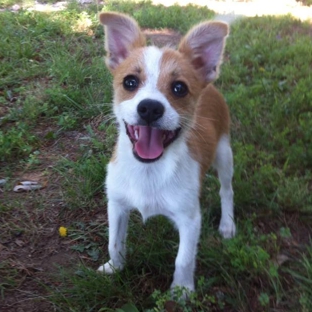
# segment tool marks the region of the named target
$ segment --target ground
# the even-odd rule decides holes
[[[79,158],[81,151],[79,147],[81,143],[86,141],[89,135],[87,131],[67,131],[55,141],[47,139],[47,134],[53,130],[47,125],[42,124],[37,126],[38,133],[41,133],[44,143],[40,148],[40,164],[34,169],[28,170],[27,166],[21,170],[14,173],[14,185],[19,181],[31,180],[39,182],[45,187],[35,192],[27,193],[2,192],[0,187],[0,200],[4,206],[8,204],[10,213],[15,215],[16,223],[12,224],[9,233],[1,233],[0,254],[0,286],[9,283],[14,280],[15,285],[11,285],[14,291],[9,291],[0,302],[0,311],[5,312],[33,312],[54,311],[54,306],[44,298],[48,293],[47,289],[52,283],[56,283],[51,276],[57,272],[58,266],[69,268],[80,259],[95,269],[95,265],[91,256],[75,252],[72,247],[76,244],[75,240],[69,240],[60,236],[58,232],[60,226],[68,226],[76,222],[82,222],[87,224],[93,221],[107,224],[104,195],[100,191],[94,200],[94,208],[89,212],[85,210],[80,212],[67,210],[62,194],[62,190],[59,183],[60,176],[52,169],[61,157],[72,160]],[[281,252],[279,261],[285,261],[300,248],[303,243],[308,241],[311,230],[301,220],[301,216],[294,212],[289,214],[284,222],[291,229],[292,239],[285,239],[285,244],[286,255]],[[146,29],[145,33],[149,41],[157,45],[162,46],[168,43],[176,45],[182,35],[176,31],[168,29],[158,30]],[[255,6],[251,0],[246,2],[239,2],[239,6],[245,13]],[[291,8],[299,14],[303,14],[299,3],[294,1],[286,2],[297,6]],[[10,268],[9,277],[6,265],[6,275],[1,277],[2,263],[6,263]],[[103,136],[94,124],[90,121],[94,131]],[[213,1],[215,6],[220,6],[219,1]],[[265,227],[264,223],[259,222],[259,227]],[[16,209],[10,209],[16,204]],[[270,232],[270,228],[263,231]],[[242,14],[238,12],[234,14]]]
[[[15,174],[16,181],[37,181],[47,186],[37,192],[39,194],[17,193],[11,192],[9,202],[20,201],[22,197],[24,201],[23,214],[17,210],[13,212],[21,215],[15,219],[20,219],[22,223],[13,226],[24,228],[24,223],[30,222],[37,225],[35,233],[25,233],[17,230],[13,237],[9,234],[10,239],[2,241],[0,245],[0,261],[9,262],[12,269],[12,274],[18,275],[18,291],[6,294],[5,299],[0,305],[1,311],[34,312],[52,311],[52,305],[41,298],[47,293],[44,285],[50,285],[49,275],[55,273],[57,266],[70,267],[71,263],[79,261],[79,255],[70,249],[72,243],[65,240],[59,236],[58,230],[61,225],[66,225],[76,221],[88,223],[92,220],[99,220],[107,222],[106,213],[104,205],[99,204],[98,209],[92,211],[91,215],[82,214],[77,216],[64,211],[64,202],[60,200],[62,191],[58,185],[59,176],[50,170],[61,157],[74,160],[80,156],[79,146],[82,138],[88,136],[87,132],[69,131],[52,144],[48,143],[40,149],[40,167],[35,170],[24,170]],[[156,30],[145,28],[144,32],[149,43],[159,46],[172,45],[177,45],[182,35],[176,31],[168,29]],[[44,137],[54,129],[42,125],[36,130]],[[32,214],[33,206],[39,202],[45,206],[36,216]],[[90,121],[98,135],[103,135],[96,127],[96,123]]]

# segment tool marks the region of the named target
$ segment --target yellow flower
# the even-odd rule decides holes
[[[62,237],[66,237],[67,235],[67,228],[62,226],[60,227],[59,228],[59,235]]]

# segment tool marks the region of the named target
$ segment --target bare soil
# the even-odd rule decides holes
[[[0,311],[16,311],[20,312],[39,311],[53,311],[52,306],[43,298],[47,294],[46,287],[52,284],[51,274],[55,273],[57,266],[69,266],[78,256],[70,250],[70,242],[63,239],[58,235],[58,229],[60,225],[70,224],[75,217],[64,212],[64,203],[62,199],[62,191],[59,186],[59,177],[52,169],[58,159],[62,157],[76,158],[79,144],[77,140],[71,137],[77,137],[79,132],[65,134],[55,142],[44,145],[40,150],[40,166],[34,170],[25,169],[21,172],[16,172],[14,182],[30,180],[46,185],[43,189],[28,193],[22,193],[6,192],[0,195],[0,200],[4,206],[9,205],[9,219],[12,224],[9,232],[1,234],[1,244],[0,263],[4,263],[4,269],[0,266],[0,283],[6,283],[10,279],[15,281],[15,285],[12,285],[12,291],[6,291],[4,297],[0,303]],[[50,131],[49,127],[43,130],[40,126],[42,133]],[[11,271],[9,276],[1,275],[2,268],[6,275]],[[5,215],[0,222],[7,222]]]

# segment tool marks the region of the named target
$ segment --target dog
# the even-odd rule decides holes
[[[110,260],[97,269],[109,275],[124,267],[126,256],[126,239],[129,214],[132,209],[136,209],[141,213],[143,220],[156,215],[164,215],[172,221],[178,230],[180,239],[171,289],[178,286],[189,292],[195,291],[194,276],[197,248],[201,225],[200,198],[201,186],[207,170],[211,165],[216,169],[221,186],[220,191],[222,216],[218,230],[224,238],[232,238],[235,234],[232,181],[233,171],[233,157],[230,142],[230,118],[228,108],[223,97],[211,83],[218,77],[226,39],[229,32],[228,25],[222,22],[212,21],[203,22],[191,29],[181,41],[177,49],[166,47],[160,49],[154,46],[146,46],[146,40],[136,21],[127,15],[111,12],[99,14],[99,20],[104,27],[105,35],[106,64],[113,76],[113,87],[114,91],[113,110],[119,126],[117,143],[107,168],[106,189],[108,199],[109,249]]]

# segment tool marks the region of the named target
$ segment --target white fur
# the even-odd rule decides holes
[[[127,226],[130,211],[135,208],[142,214],[143,220],[155,215],[164,215],[174,222],[180,234],[180,242],[178,254],[176,259],[174,277],[172,286],[182,286],[192,291],[194,290],[194,278],[195,260],[201,224],[201,218],[199,201],[200,177],[200,168],[198,163],[192,159],[188,152],[188,148],[183,138],[176,141],[172,145],[157,162],[149,164],[139,162],[132,156],[132,147],[126,134],[121,134],[118,141],[116,160],[108,164],[108,172],[106,181],[107,193],[109,200],[108,206],[109,222],[109,253],[112,259],[97,270],[110,274],[123,268],[125,262],[126,252],[125,246]],[[233,163],[231,150],[228,137],[224,135],[219,142],[214,165],[218,172],[221,185],[220,193],[221,199],[222,215],[219,230],[224,239],[235,236],[235,228],[233,210],[233,193],[231,183],[233,171]]]
[[[152,216],[162,214],[174,222],[180,233],[180,244],[176,262],[176,268],[174,276],[173,286],[177,285],[184,286],[194,291],[193,273],[195,268],[195,258],[198,238],[200,232],[199,179],[200,171],[199,164],[189,155],[187,146],[183,139],[177,140],[172,145],[157,162],[149,164],[141,163],[133,157],[131,145],[127,145],[129,138],[122,134],[118,141],[117,162],[111,162],[108,167],[108,173],[106,181],[107,193],[109,200],[108,208],[109,216],[109,234],[110,240],[109,244],[110,262],[98,269],[107,273],[112,273],[114,269],[121,269],[124,263],[125,255],[125,244],[126,235],[125,226],[131,209],[135,208],[139,210],[144,220]]]
[[[232,187],[233,167],[233,160],[232,149],[231,149],[228,136],[223,136],[220,140],[217,147],[215,160],[213,165],[217,171],[221,186],[220,190],[221,204],[221,211],[222,211],[220,224],[219,229],[220,234],[225,238],[230,238],[234,236],[236,232],[236,229],[234,221],[233,194],[234,195]]]
[[[125,244],[129,214],[132,209],[136,209],[141,213],[143,220],[155,215],[164,215],[174,222],[179,232],[180,240],[179,248],[175,263],[175,271],[171,287],[179,286],[185,287],[190,291],[194,291],[194,279],[195,261],[201,225],[201,218],[199,198],[200,194],[200,165],[191,155],[183,132],[164,152],[160,159],[151,163],[142,163],[133,156],[132,145],[126,133],[124,121],[131,125],[137,124],[138,120],[137,106],[143,99],[152,99],[161,102],[165,108],[165,113],[158,121],[163,129],[174,130],[179,126],[180,116],[170,104],[166,96],[157,89],[162,51],[154,47],[147,47],[144,53],[145,72],[147,79],[132,99],[125,101],[114,106],[114,111],[120,125],[115,158],[108,165],[106,181],[106,187],[108,199],[109,233],[109,247],[110,261],[97,269],[108,274],[123,268],[126,256],[126,249]],[[221,184],[220,194],[221,198],[222,214],[219,230],[223,237],[228,238],[235,234],[235,225],[233,221],[233,193],[231,183],[233,172],[233,164],[232,153],[227,136],[223,136],[219,141],[214,165],[217,170]]]

